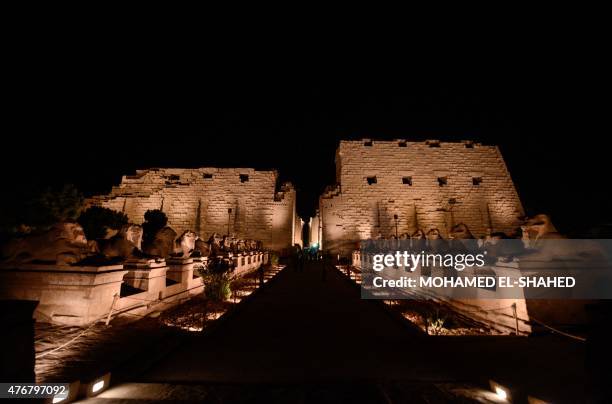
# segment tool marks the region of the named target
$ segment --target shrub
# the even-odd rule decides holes
[[[229,299],[232,293],[231,284],[232,283],[229,275],[230,271],[230,267],[227,261],[211,257],[206,268],[199,271],[199,275],[202,277],[204,285],[204,293],[206,298],[215,301],[223,301]]]
[[[232,291],[230,286],[231,282],[229,278],[226,274],[215,274],[210,277],[208,283],[204,287],[204,292],[208,299],[221,302],[230,298]]]
[[[428,317],[426,321],[426,332],[431,335],[439,335],[443,333],[446,320],[445,316],[441,314],[439,310],[435,310],[435,312],[430,312]]]
[[[232,292],[231,287],[231,282],[229,276],[226,274],[210,274],[203,277],[204,283],[204,291],[205,297],[211,300],[216,301],[224,301],[230,298]]]
[[[21,202],[14,204],[12,211],[4,212],[12,221],[15,226],[22,224],[29,226],[34,230],[48,230],[53,224],[61,222],[71,222],[77,219],[81,211],[84,199],[81,193],[72,185],[65,185],[59,190],[49,188],[41,192],[31,192],[27,195],[23,195]]]
[[[272,252],[271,254],[270,252],[270,264],[273,266],[277,266],[279,262],[279,257],[277,253]]]
[[[97,206],[93,206],[82,213],[77,220],[82,227],[88,240],[92,240],[104,238],[106,234],[106,229],[108,228],[117,230],[128,223],[128,217],[123,213],[106,208]]]
[[[150,244],[154,239],[156,233],[167,225],[168,220],[165,213],[158,209],[152,210],[147,210],[144,216],[145,221],[142,226],[143,228],[143,244],[146,245]]]

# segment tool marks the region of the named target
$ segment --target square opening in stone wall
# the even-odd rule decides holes
[[[180,176],[178,175],[170,175],[166,178],[168,178],[168,180],[173,181],[178,181],[180,180]]]
[[[482,177],[473,177],[472,180],[473,185],[475,186],[479,186],[482,182],[483,181]]]
[[[373,142],[371,141],[364,141],[364,146],[370,147],[373,146]]]
[[[240,177],[240,181],[241,183],[248,182],[249,180],[249,175],[247,174],[240,174],[239,177]]]
[[[402,183],[406,185],[412,186],[412,177],[408,176],[404,176],[406,177],[402,177]]]
[[[465,147],[466,148],[473,149],[474,147],[474,143],[472,141],[468,141],[464,143]]]
[[[427,145],[432,148],[439,148],[440,146],[440,141],[438,140],[430,140],[426,142]]]
[[[398,146],[401,147],[407,147],[407,141],[403,140],[401,140],[398,142]]]
[[[204,173],[203,175],[203,179],[213,179],[213,174],[209,173]]]
[[[377,183],[377,177],[375,176],[369,176],[368,178],[367,176],[367,181],[368,185],[372,185]]]
[[[446,186],[448,184],[447,177],[438,177],[437,180],[440,187]]]

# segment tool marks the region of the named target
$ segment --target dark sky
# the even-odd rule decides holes
[[[72,182],[88,194],[107,191],[124,175],[138,168],[163,167],[235,166],[278,169],[283,179],[292,181],[298,189],[298,213],[303,216],[313,215],[319,193],[334,180],[334,152],[339,140],[359,138],[421,140],[431,138],[446,140],[471,139],[500,146],[527,212],[549,212],[562,227],[611,222],[607,204],[609,154],[600,136],[606,130],[593,124],[603,111],[592,96],[593,82],[548,74],[514,76],[507,73],[482,77],[424,77],[418,76],[392,77],[382,74],[317,76],[303,75],[200,75],[129,70],[114,69],[72,69],[41,73],[24,82],[8,111],[14,124],[3,136],[14,139],[11,147],[5,142],[2,164],[8,189],[24,183],[31,188]]]

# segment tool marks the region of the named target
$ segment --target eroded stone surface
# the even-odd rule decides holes
[[[160,209],[168,216],[168,226],[180,234],[189,229],[202,237],[213,233],[226,234],[235,234],[237,238],[261,240],[267,249],[280,250],[294,244],[294,239],[301,239],[301,231],[294,231],[297,221],[295,211],[295,190],[289,182],[278,186],[278,173],[274,171],[261,171],[248,168],[206,168],[191,169],[157,168],[137,171],[136,175],[124,176],[120,185],[113,187],[110,194],[92,198],[87,201],[87,205],[97,205],[123,212],[135,223],[142,223],[145,211],[152,209]]]
[[[521,224],[523,209],[511,178],[498,148],[471,142],[413,142],[365,141],[341,141],[336,155],[337,185],[329,188],[320,198],[320,217],[323,248],[348,254],[355,248],[357,240],[376,238],[379,234],[386,238],[396,234],[412,234],[418,229],[423,229],[426,233],[431,229],[438,229],[445,238],[455,224],[464,223],[476,237],[485,235],[487,228],[510,233]]]

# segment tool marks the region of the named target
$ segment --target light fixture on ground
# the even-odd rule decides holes
[[[111,374],[107,373],[102,376],[94,379],[88,382],[81,384],[82,388],[81,389],[82,395],[88,397],[92,397],[97,395],[101,393],[109,387]]]
[[[95,393],[101,390],[104,386],[104,380],[100,380],[96,382],[95,382],[93,386],[92,387],[92,393]]]
[[[63,394],[57,394],[50,399],[44,402],[55,404],[66,404],[75,400],[79,393],[81,384],[80,381],[74,381],[66,386],[67,391]]]
[[[508,401],[506,402],[511,402],[511,397],[510,390],[506,387],[505,387],[498,383],[492,380],[489,380],[489,384],[491,389],[496,395],[499,399],[504,400]]]

